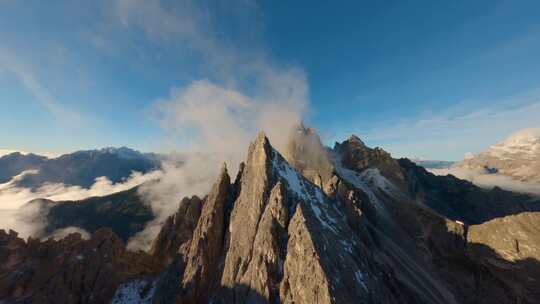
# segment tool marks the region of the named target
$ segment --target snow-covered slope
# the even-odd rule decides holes
[[[27,155],[28,153],[29,152],[21,151],[6,149],[0,149],[0,157],[14,153],[18,152],[19,153],[23,155]]]
[[[467,158],[452,167],[456,168],[474,170],[481,170],[488,174],[497,174],[509,177],[518,181],[540,183],[540,128],[534,129],[525,129],[517,132],[501,142],[492,146],[485,151],[477,155]]]
[[[540,128],[534,129],[526,129],[516,132],[506,139],[490,147],[485,151],[475,155],[468,155],[461,161],[448,168],[433,168],[428,170],[437,175],[445,175],[450,174],[462,179],[468,180],[481,187],[487,188],[491,188],[495,186],[511,191],[527,193],[540,194]]]
[[[536,160],[540,159],[540,128],[535,129],[527,129],[519,131],[515,133],[505,140],[491,147],[485,152],[482,154],[503,160],[510,160],[510,161],[519,159]]]

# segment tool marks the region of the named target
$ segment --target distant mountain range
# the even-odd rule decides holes
[[[4,183],[10,180],[15,176],[23,172],[23,171],[39,169],[48,159],[46,157],[33,154],[23,154],[19,152],[13,152],[0,157],[0,183]]]
[[[160,167],[159,155],[151,153],[142,153],[125,147],[115,148],[110,147],[96,150],[85,150],[59,156],[55,158],[50,158],[33,154],[23,154],[19,152],[11,153],[0,157],[0,183],[4,183],[26,170],[36,170],[36,174],[27,174],[16,184],[21,187],[37,188],[46,183],[59,183],[88,188],[94,183],[96,178],[104,176],[114,183],[119,182],[126,178],[134,171],[145,173]]]
[[[439,169],[448,168],[452,166],[455,162],[453,161],[431,160],[419,159],[414,158],[410,160],[414,162],[418,165],[423,167],[427,169]]]
[[[15,150],[7,149],[0,149],[0,157],[2,157],[9,154],[18,153],[25,155],[29,153],[26,153],[28,152]]]
[[[456,162],[449,166],[440,168],[433,166],[427,166],[425,167],[433,173],[439,175],[445,175],[450,174],[462,179],[468,180],[479,186],[486,188],[500,187],[504,189],[518,192],[529,193],[540,195],[540,129],[525,129],[515,133],[506,139],[490,147],[484,151],[475,155],[469,153],[463,160]]]
[[[490,147],[485,151],[467,158],[455,164],[452,168],[458,168],[476,170],[489,174],[498,174],[510,177],[518,181],[539,183],[540,188],[540,128],[538,129],[526,129],[515,133],[506,139]]]

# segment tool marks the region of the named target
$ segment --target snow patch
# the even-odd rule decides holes
[[[351,242],[343,240],[340,240],[341,245],[342,245],[345,250],[346,251],[352,254],[353,252],[353,244]]]
[[[112,147],[106,147],[99,150],[98,151],[102,153],[105,153],[114,154],[123,159],[136,159],[145,158],[145,157],[141,152],[125,147],[118,147],[120,148]]]
[[[364,274],[359,270],[357,270],[354,274],[356,280],[366,291],[367,289],[367,287],[364,281]]]
[[[540,128],[535,128],[531,129],[526,129],[518,131],[503,141],[489,148],[486,153],[487,154],[493,157],[503,159],[513,159],[512,155],[521,155],[521,157],[536,158],[540,153]]]
[[[28,155],[29,153],[24,151],[14,150],[4,149],[0,149],[0,157],[14,153],[19,153],[23,155]]]
[[[324,196],[321,189],[309,183],[305,179],[296,169],[292,167],[283,159],[281,157],[278,152],[274,150],[272,162],[274,170],[284,179],[286,180],[290,189],[301,199],[308,204],[319,221],[323,226],[338,235],[338,232],[336,228],[337,222],[336,218],[331,217],[326,209],[327,205],[325,201]]]
[[[137,280],[125,283],[119,286],[112,300],[111,299],[111,304],[151,304],[156,288],[155,281],[147,280]]]
[[[403,195],[396,186],[383,176],[382,176],[378,168],[370,168],[365,170],[360,173],[343,167],[340,154],[334,153],[332,157],[336,170],[340,176],[348,182],[368,195],[369,200],[376,208],[381,209],[383,208],[383,204],[376,194],[379,192],[383,192],[395,198],[402,198]]]

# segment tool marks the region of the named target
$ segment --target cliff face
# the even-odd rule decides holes
[[[404,160],[398,161],[382,150],[367,148],[356,136],[330,150],[321,150],[316,136],[317,153],[314,158],[306,156],[299,160],[296,155],[310,152],[301,143],[311,141],[296,140],[295,153],[288,155],[289,161],[273,148],[263,133],[249,146],[248,157],[233,183],[225,166],[207,196],[186,198],[180,202],[178,211],[166,220],[149,254],[128,252],[113,233],[99,230],[86,242],[75,234],[59,241],[24,241],[11,234],[0,234],[0,268],[5,275],[0,275],[0,296],[22,302],[26,299],[39,299],[43,303],[56,303],[58,295],[69,295],[69,303],[101,303],[112,298],[114,303],[534,303],[538,298],[534,283],[540,279],[538,262],[540,249],[537,213],[522,213],[529,205],[523,201],[499,212],[502,216],[486,222],[478,220],[477,226],[455,220],[461,217],[488,218],[494,215],[480,208],[462,214],[460,208],[431,208],[456,203],[454,197],[432,187],[454,187],[458,193],[481,191],[470,184],[455,183],[450,185]],[[58,268],[43,281],[38,273],[50,273],[51,262]],[[447,209],[455,213],[456,218],[445,217]],[[93,263],[79,263],[79,254],[82,259]]]
[[[182,257],[187,256],[190,247],[192,236],[200,217],[202,208],[203,201],[197,195],[190,198],[185,198],[180,202],[178,211],[173,215],[167,218],[153,244],[150,253],[158,260],[162,261],[162,265],[169,265],[178,254]]]

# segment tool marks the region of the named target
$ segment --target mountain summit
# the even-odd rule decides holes
[[[479,154],[468,158],[454,165],[454,167],[468,169],[483,170],[487,173],[496,173],[508,176],[518,181],[540,183],[540,128],[535,129],[526,129],[515,133],[506,139]]]

